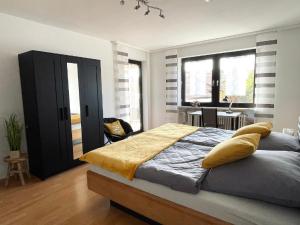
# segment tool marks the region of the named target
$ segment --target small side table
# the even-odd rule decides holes
[[[30,178],[29,167],[28,165],[27,154],[22,152],[19,158],[15,158],[13,159],[8,156],[5,157],[4,160],[8,165],[7,172],[7,176],[5,182],[5,186],[8,186],[9,181],[10,177],[16,174],[18,175],[21,182],[22,186],[25,185],[25,181],[24,178],[23,173],[26,173],[28,178]]]

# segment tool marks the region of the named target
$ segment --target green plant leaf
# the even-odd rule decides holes
[[[8,119],[9,120],[5,119],[6,136],[9,146],[10,150],[13,151],[20,150],[21,146],[22,138],[22,133],[23,127],[19,121],[18,120],[16,114],[11,114]]]

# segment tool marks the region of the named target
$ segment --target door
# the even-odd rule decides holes
[[[42,151],[42,158],[43,172],[42,177],[45,178],[62,170],[65,168],[65,162],[67,158],[65,150],[66,143],[65,140],[65,119],[63,109],[64,104],[63,102],[61,73],[60,56],[50,53],[34,52],[34,58],[35,84],[39,116],[38,121],[39,119],[40,138]]]
[[[63,85],[64,107],[64,113],[66,120],[66,124],[65,128],[66,132],[66,150],[68,157],[68,161],[69,167],[79,163],[78,159],[82,156],[83,152],[82,124],[82,114],[81,105],[82,97],[80,93],[84,88],[80,79],[79,73],[80,67],[80,58],[76,57],[68,56],[61,56],[62,77]]]
[[[101,82],[101,76],[100,61],[91,59],[81,59],[80,75],[80,79],[83,88],[81,92],[81,95],[83,99],[81,103],[81,109],[84,114],[82,118],[83,141],[84,149],[83,148],[84,153],[95,149],[104,146],[103,121],[102,103]]]
[[[62,56],[61,58],[64,101],[64,112],[67,116],[66,131],[66,139],[69,162],[70,166],[71,166],[81,163],[78,159],[85,153],[89,151],[103,146],[103,127],[101,126],[102,122],[102,101],[101,94],[100,71],[100,66],[99,61],[68,56]]]
[[[142,64],[140,61],[130,60],[127,66],[127,70],[129,83],[130,113],[129,119],[129,123],[132,127],[134,132],[142,132],[143,130],[143,109],[142,88]]]

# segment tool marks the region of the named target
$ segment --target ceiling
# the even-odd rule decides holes
[[[125,5],[121,7],[118,0],[0,0],[0,12],[71,30],[105,39],[123,42],[147,50],[152,50],[190,43],[242,34],[296,24],[300,23],[300,0],[212,0],[209,4],[202,0],[150,0],[151,3],[164,9],[166,19],[160,18],[157,13],[151,12],[149,16],[144,16],[144,10],[134,11],[135,0],[125,0]]]

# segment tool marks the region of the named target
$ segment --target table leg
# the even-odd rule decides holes
[[[18,162],[17,165],[18,172],[17,172],[19,176],[22,186],[26,185],[25,184],[25,183],[23,175],[23,171],[22,166],[20,162]]]
[[[7,176],[5,182],[5,186],[7,187],[9,183],[10,176],[10,172],[11,166],[10,168],[10,163],[8,163],[7,170]]]
[[[192,115],[192,126],[194,126],[194,115]]]
[[[236,130],[236,118],[232,119],[234,120],[233,130]]]
[[[25,162],[27,176],[30,180],[31,177],[29,167],[29,163],[27,159]]]
[[[236,117],[235,122],[236,120],[236,125],[235,130],[239,129],[240,128],[239,123],[240,125],[240,117]]]

